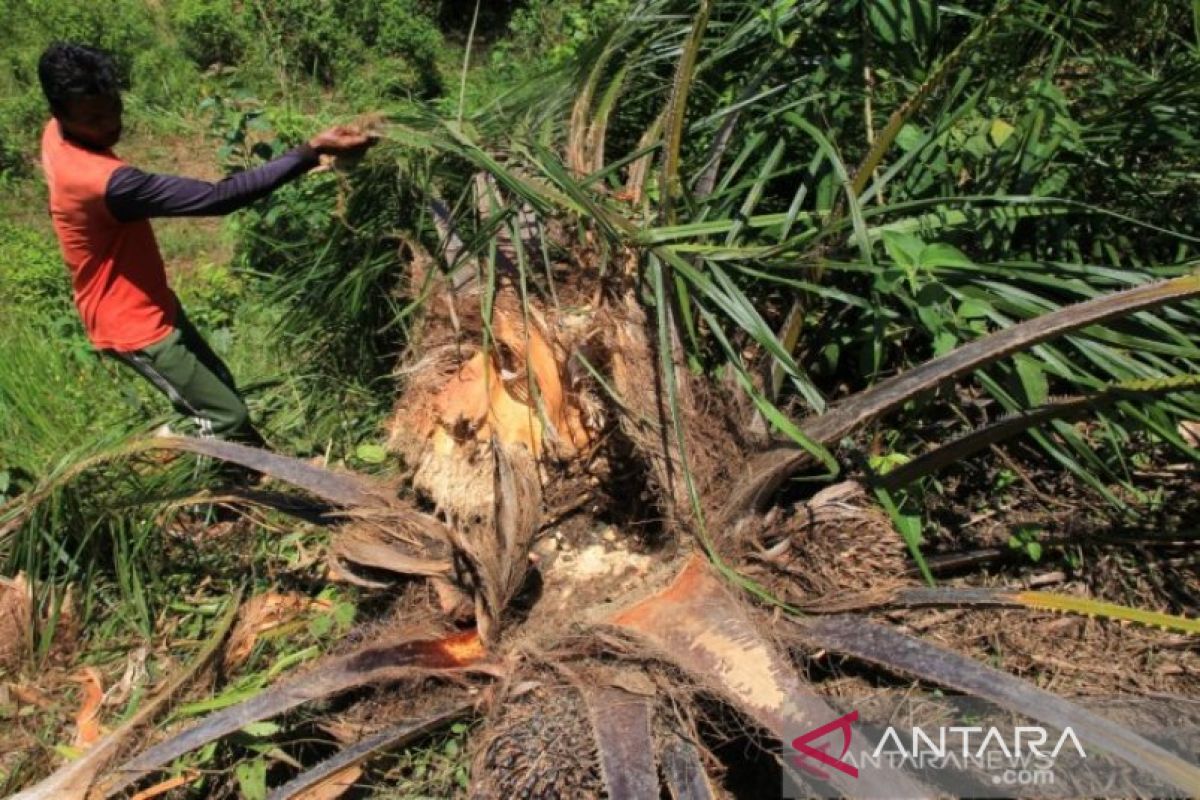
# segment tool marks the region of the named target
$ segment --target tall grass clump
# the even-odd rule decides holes
[[[404,232],[414,229],[422,212],[420,189],[426,184],[417,159],[401,158],[394,148],[382,147],[354,172],[316,175],[276,192],[269,206],[247,212],[240,221],[236,262],[241,270],[255,277],[253,305],[276,323],[266,336],[290,362],[286,386],[279,386],[276,398],[285,392],[305,412],[278,417],[279,430],[293,430],[303,451],[306,444],[326,449],[332,440],[337,450],[369,435],[390,404],[391,373],[408,340]]]
[[[180,459],[167,466],[143,459],[108,459],[103,456],[119,452],[127,439],[169,419],[165,401],[131,372],[95,352],[85,336],[71,300],[70,283],[54,241],[47,232],[0,223],[0,379],[0,563],[6,576],[24,572],[34,585],[39,603],[49,609],[45,619],[55,620],[68,586],[72,587],[81,621],[116,620],[117,633],[148,638],[166,595],[161,582],[166,570],[166,534],[175,514],[158,510],[157,501],[185,496],[207,481],[207,472],[191,459]],[[53,635],[53,624],[38,633],[42,655]],[[197,309],[201,318],[212,317],[201,304]]]
[[[7,505],[0,507],[0,553],[6,574],[27,573],[43,598],[62,595],[68,585],[83,587],[84,619],[99,610],[119,606],[129,613],[127,621],[135,632],[149,633],[153,619],[146,584],[157,571],[157,526],[146,508],[133,511],[127,506],[161,478],[148,475],[143,481],[128,464],[102,468],[56,491],[26,517],[22,502],[76,463],[102,450],[114,448],[141,425],[116,376],[107,372],[96,357],[81,361],[69,342],[44,329],[7,323],[0,330],[0,355],[6,368],[0,372],[0,469]]]

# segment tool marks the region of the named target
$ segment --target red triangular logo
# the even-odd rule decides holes
[[[791,742],[792,747],[800,754],[793,760],[798,768],[822,780],[828,780],[831,775],[810,763],[809,758],[831,768],[838,770],[853,778],[858,778],[858,768],[841,760],[849,750],[852,734],[851,724],[858,720],[858,711],[853,711],[841,717],[801,735]],[[836,730],[842,730],[842,750],[836,759],[828,753],[830,742],[824,742],[819,748],[808,744]]]

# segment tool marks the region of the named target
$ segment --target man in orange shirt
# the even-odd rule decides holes
[[[87,46],[56,42],[39,58],[39,78],[53,116],[42,134],[41,159],[48,186],[52,220],[72,281],[75,301],[89,339],[97,349],[131,367],[166,395],[178,411],[195,419],[201,434],[261,445],[264,441],[249,421],[247,409],[230,372],[188,320],[167,282],[165,267],[148,219],[155,217],[222,215],[235,211],[318,165],[318,155],[362,152],[375,140],[351,127],[334,127],[257,169],[241,172],[215,183],[174,176],[147,173],[126,164],[111,150],[121,136],[123,108],[114,65],[108,54]]]

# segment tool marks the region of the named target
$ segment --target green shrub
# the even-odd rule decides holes
[[[431,62],[442,44],[442,37],[432,19],[415,0],[381,0],[381,2],[362,4],[359,10],[364,13],[364,18],[356,24],[365,42],[382,54],[403,56],[419,61],[423,60]]]
[[[619,21],[630,7],[630,0],[530,0],[523,7],[514,12],[509,23],[509,37],[492,48],[492,65],[506,72],[526,72],[532,74],[546,68],[563,64],[600,32]]]
[[[328,87],[352,80],[361,92],[366,87],[382,87],[385,93],[393,96],[407,93],[432,94],[439,86],[435,59],[444,43],[431,15],[415,0],[383,0],[374,4],[357,0],[263,0],[255,9],[260,12],[244,20],[247,28],[252,30],[256,57],[274,64],[293,76],[312,79]]]
[[[249,27],[254,19],[231,0],[179,0],[170,7],[170,21],[179,38],[182,51],[200,66],[206,68],[214,64],[236,64],[246,52]]]
[[[134,97],[150,107],[186,113],[191,111],[198,101],[200,85],[195,67],[174,48],[166,45],[159,45],[137,55],[134,60],[131,75],[131,92]]]
[[[11,311],[42,317],[59,314],[65,311],[73,312],[69,277],[58,248],[52,237],[43,232],[6,222],[0,223],[0,302],[7,304]]]
[[[424,96],[432,95],[440,89],[436,64],[438,54],[444,45],[442,36],[430,15],[424,11],[416,0],[383,0],[377,3],[346,3],[356,13],[353,22],[356,31],[366,45],[383,58],[372,65],[370,57],[362,67],[382,78],[377,84],[385,96],[395,96],[412,91]]]
[[[33,160],[31,156],[37,152],[42,127],[48,115],[45,101],[39,89],[30,87],[24,88],[11,84],[7,86],[0,80],[0,176],[24,177],[32,173]]]
[[[174,287],[192,322],[212,336],[219,333],[223,339],[228,336],[224,332],[233,325],[240,309],[244,307],[246,286],[244,280],[226,266],[213,264],[202,264],[198,268],[179,277]]]
[[[38,138],[47,113],[37,77],[37,62],[44,48],[53,41],[72,41],[100,47],[112,54],[125,87],[142,103],[161,108],[189,108],[196,102],[197,78],[195,69],[167,39],[151,5],[135,0],[116,0],[104,3],[82,3],[71,0],[0,0],[0,39],[6,43],[0,51],[0,176],[22,176],[30,174],[31,156],[37,152]]]
[[[302,75],[316,80],[327,86],[332,84],[340,66],[353,57],[357,48],[342,14],[341,4],[332,0],[263,0],[258,7],[261,12],[254,22],[257,34],[254,40],[267,50],[260,54],[293,75]]]
[[[86,337],[73,302],[70,278],[53,235],[47,232],[9,223],[0,223],[0,317],[4,322],[0,330],[23,329],[36,332],[36,338],[52,344],[64,358],[71,361],[78,367],[94,360],[92,348]]]
[[[11,40],[19,44],[9,55],[23,61],[32,81],[27,79],[26,83],[35,81],[36,60],[42,49],[52,41],[70,41],[89,44],[111,52],[123,79],[128,81],[137,55],[155,46],[159,38],[154,18],[148,4],[131,0],[112,0],[102,3],[81,3],[68,0],[0,0],[3,15],[10,17],[9,26],[17,36]]]

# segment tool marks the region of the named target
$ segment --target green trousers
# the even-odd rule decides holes
[[[172,331],[163,339],[140,350],[128,352],[109,350],[103,352],[130,367],[168,397],[178,412],[195,420],[201,436],[225,439],[261,446],[264,440],[250,423],[248,411],[228,368],[197,331],[180,308]]]

